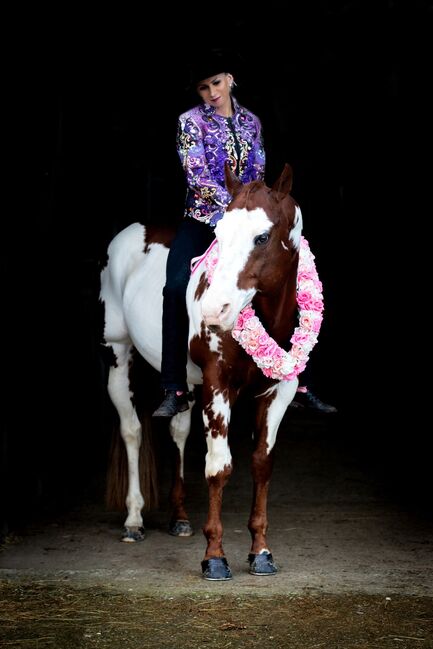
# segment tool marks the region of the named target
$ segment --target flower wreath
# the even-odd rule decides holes
[[[233,337],[253,359],[264,375],[270,378],[280,380],[292,380],[305,369],[310,353],[317,342],[318,336],[323,318],[324,305],[323,301],[322,284],[319,279],[314,260],[314,256],[311,252],[307,240],[301,236],[300,252],[297,276],[298,325],[295,329],[291,339],[291,349],[286,351],[280,347],[273,338],[269,336],[255,313],[251,303],[242,309],[232,331]],[[218,259],[218,245],[216,239],[205,254],[205,261],[209,283],[211,282]]]

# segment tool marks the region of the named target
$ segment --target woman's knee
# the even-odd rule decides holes
[[[185,279],[181,277],[177,276],[172,278],[167,277],[167,280],[163,290],[164,297],[170,297],[175,299],[184,298],[186,294],[187,287],[188,281],[188,276],[185,281]]]

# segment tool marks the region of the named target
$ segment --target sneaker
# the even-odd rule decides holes
[[[304,408],[324,413],[334,413],[338,412],[336,407],[333,406],[322,401],[310,391],[308,390],[305,392],[296,392],[295,398],[292,402],[291,406],[295,408]]]
[[[178,413],[186,411],[189,407],[188,398],[188,393],[185,392],[180,395],[177,395],[175,390],[167,390],[164,399],[152,416],[155,417],[172,417]]]

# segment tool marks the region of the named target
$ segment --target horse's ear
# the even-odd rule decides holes
[[[292,167],[287,163],[286,163],[282,172],[278,180],[274,184],[272,188],[273,191],[284,194],[284,195],[289,194],[292,188],[293,174]]]
[[[242,183],[233,172],[228,161],[225,161],[224,167],[225,177],[225,182],[227,190],[233,198],[238,194],[243,185]]]

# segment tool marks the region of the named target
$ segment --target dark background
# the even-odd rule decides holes
[[[430,162],[432,2],[379,2],[266,3],[266,10],[252,13],[247,7],[185,7],[169,15],[165,8],[156,9],[159,19],[134,12],[35,16],[20,26],[12,50],[12,118],[5,134],[13,137],[8,166],[12,198],[3,221],[2,265],[7,312],[2,316],[6,387],[2,439],[2,498],[7,528],[49,504],[76,503],[98,472],[104,470],[110,432],[110,410],[105,397],[96,310],[100,260],[112,236],[130,222],[176,222],[182,215],[185,185],[174,144],[178,114],[199,102],[186,91],[188,60],[209,45],[235,48],[242,63],[236,75],[238,100],[261,117],[267,154],[266,181],[272,184],[288,161],[294,168],[294,195],[303,210],[304,232],[310,242],[324,286],[326,314],[319,345],[312,361],[317,394],[339,407],[339,432],[361,449],[364,458],[390,475],[390,485],[418,503],[431,485],[428,475],[429,433],[424,422],[430,397],[415,368],[417,359],[424,357],[428,327],[422,301],[415,306],[412,293],[424,271],[417,250],[424,237],[424,215],[430,214]]]

